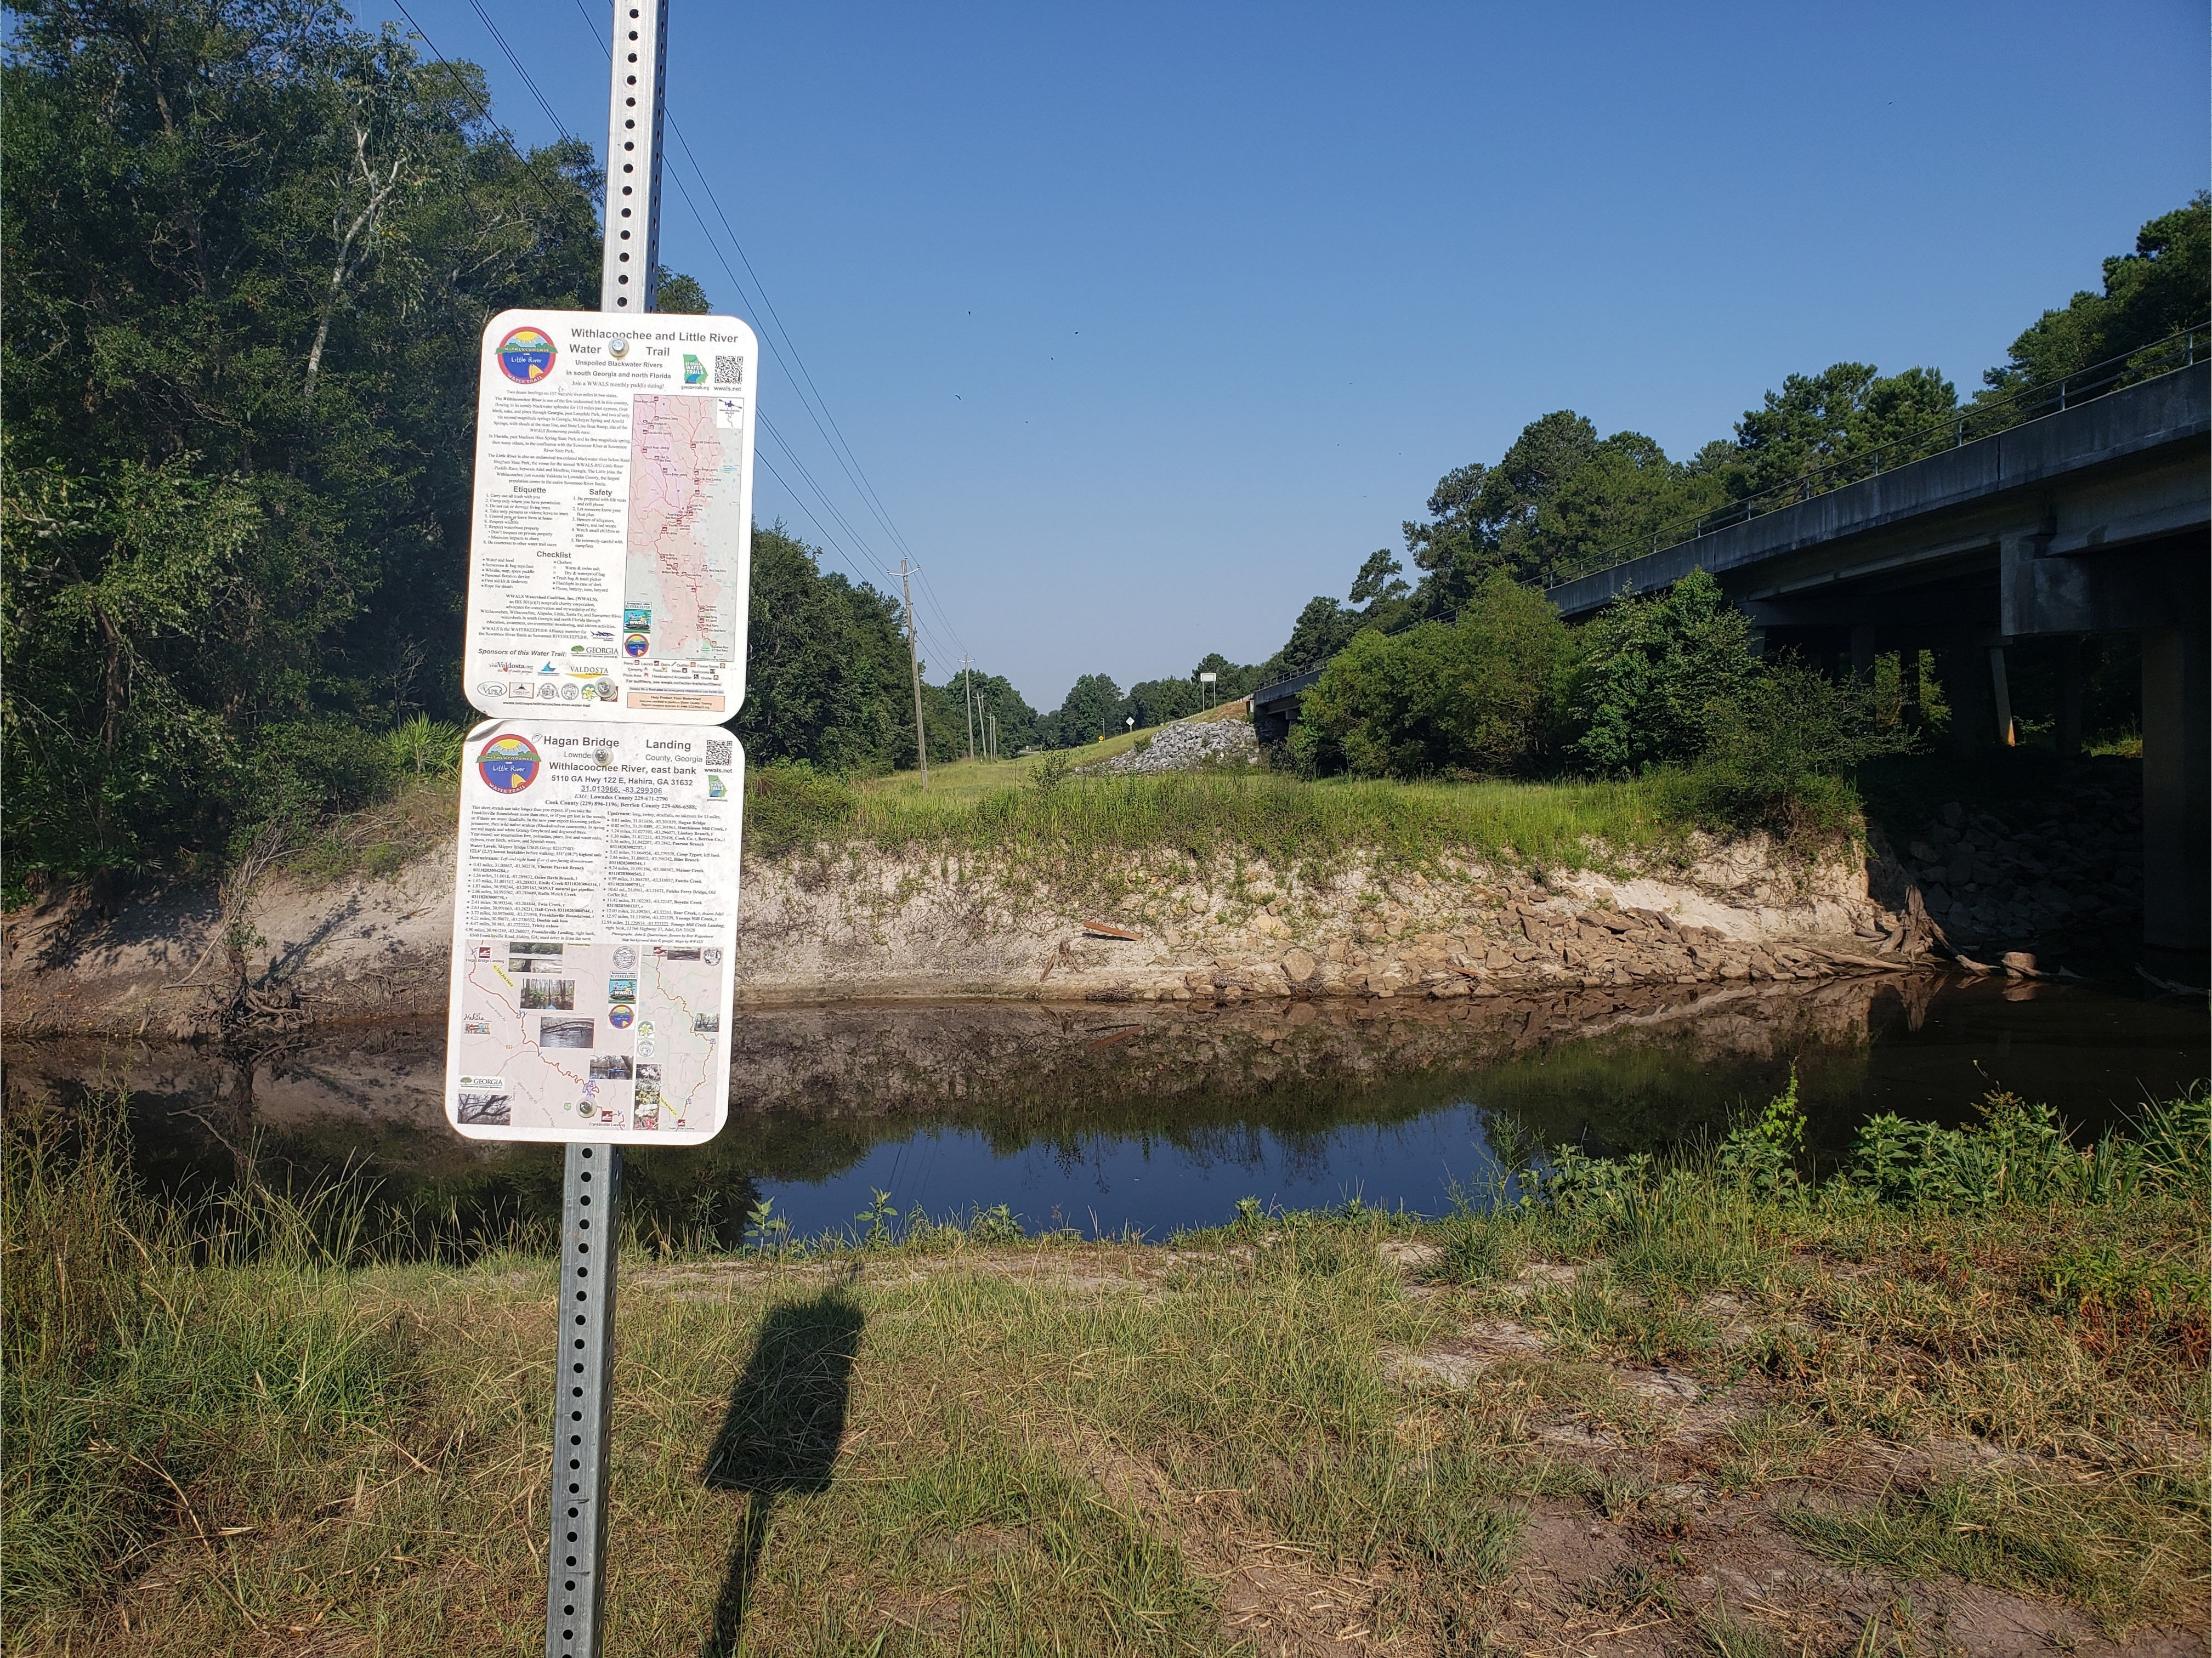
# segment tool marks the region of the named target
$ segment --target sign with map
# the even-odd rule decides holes
[[[734,715],[744,697],[757,348],[752,331],[738,319],[662,313],[622,319],[598,312],[510,311],[493,319],[483,335],[464,677],[471,705],[495,718],[537,714],[597,724],[641,718],[715,726]]]
[[[524,717],[481,725],[464,743],[446,1093],[448,1118],[460,1134],[484,1139],[698,1144],[719,1132],[727,1114],[744,755],[726,732],[671,723],[619,724]]]

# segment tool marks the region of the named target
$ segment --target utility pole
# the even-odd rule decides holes
[[[968,758],[972,762],[976,758],[975,742],[975,715],[971,665],[967,654],[963,652],[963,701],[966,708],[968,726]]]
[[[918,647],[908,560],[902,556],[901,572],[907,612],[910,662],[917,732],[917,751],[922,786],[926,791],[929,786],[926,736],[918,660]]]

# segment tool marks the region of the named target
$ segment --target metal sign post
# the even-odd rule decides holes
[[[599,1658],[603,1645],[608,1429],[612,1388],[617,1251],[623,1152],[620,1144],[569,1144],[565,1147],[556,1346],[546,1643],[547,1658]],[[609,313],[650,311],[656,290],[661,140],[665,101],[666,0],[616,1],[612,42],[601,309]]]
[[[547,1658],[599,1658],[603,1645],[608,1431],[613,1381],[613,1341],[622,1146],[570,1143],[565,1149],[556,1344],[546,1643]],[[657,285],[667,0],[616,0],[613,20],[600,309],[605,313],[645,313],[653,309]]]
[[[489,320],[481,339],[464,691],[485,720],[463,742],[446,1076],[448,1122],[468,1139],[563,1143],[565,1161],[552,1400],[547,1658],[597,1658],[602,1649],[616,1277],[624,1145],[701,1145],[727,1118],[744,755],[725,723],[744,701],[758,338],[741,319],[654,312],[667,0],[617,0],[614,9],[602,295],[599,311],[511,310]]]

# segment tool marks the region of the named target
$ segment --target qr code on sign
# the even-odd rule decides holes
[[[733,743],[729,740],[709,740],[705,741],[705,763],[710,766],[732,764],[733,758]]]
[[[719,386],[741,386],[744,383],[744,361],[741,355],[717,354],[714,360],[714,383]]]

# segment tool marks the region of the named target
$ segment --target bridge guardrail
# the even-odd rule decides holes
[[[1953,415],[1905,437],[1870,448],[1707,513],[1674,520],[1630,543],[1620,543],[1586,564],[1559,570],[1547,578],[1544,586],[1555,586],[1618,568],[1638,558],[1683,545],[1705,536],[2008,429],[2176,368],[2193,366],[2200,355],[2212,356],[2212,322],[2206,322],[2127,354],[1955,410]]]

